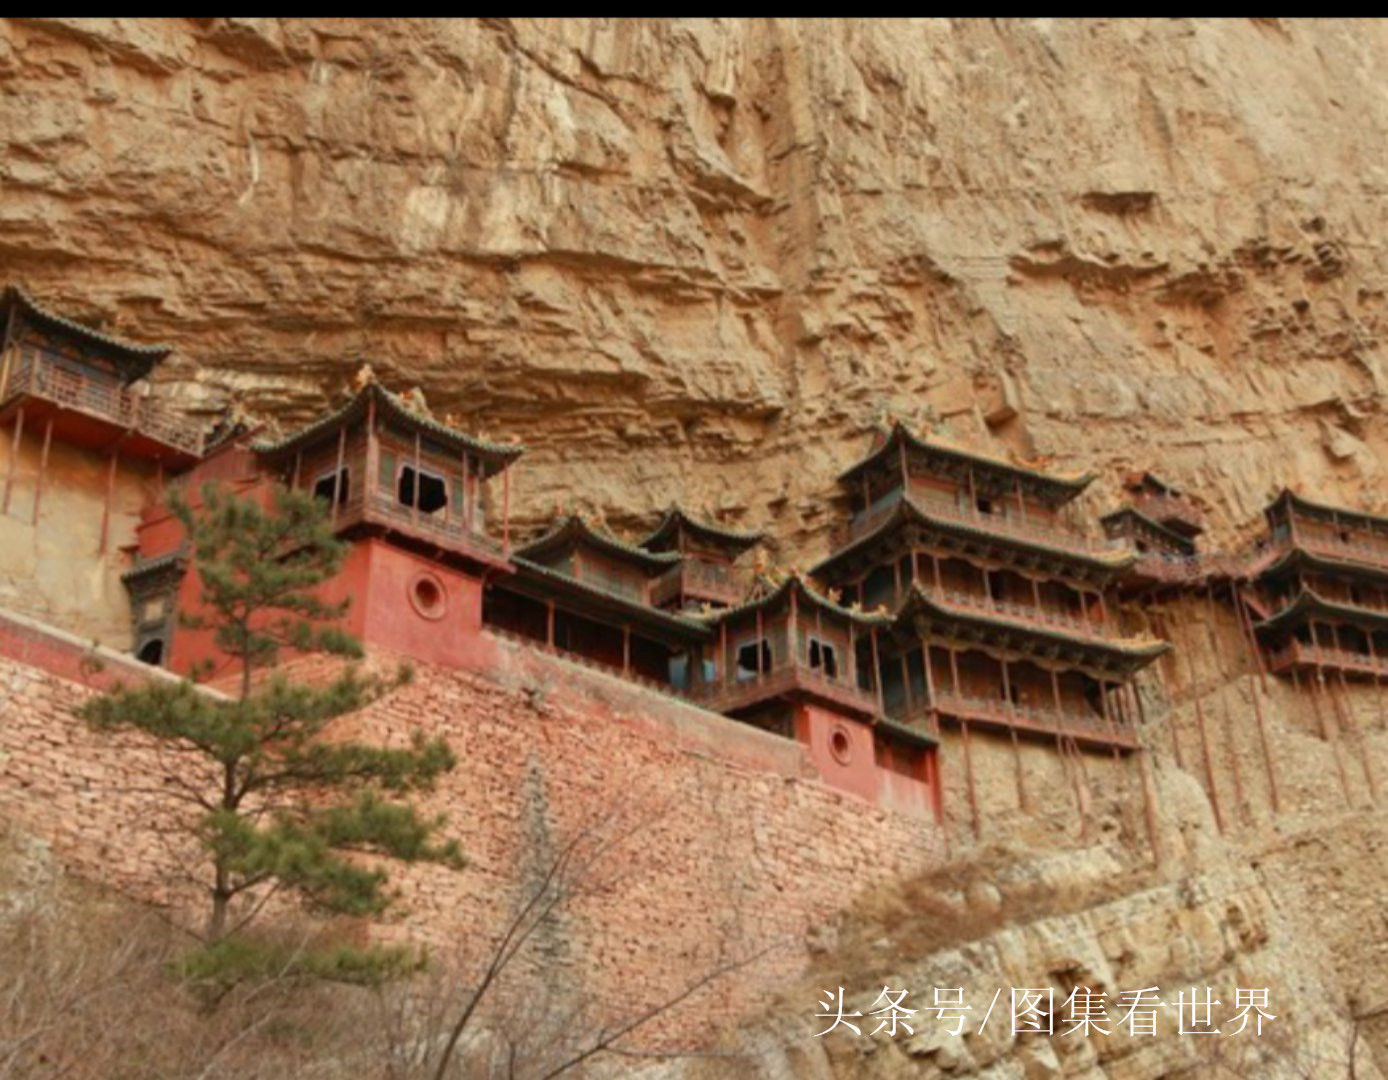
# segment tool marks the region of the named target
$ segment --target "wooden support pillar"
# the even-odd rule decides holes
[[[847,679],[850,686],[856,689],[860,687],[860,682],[857,669],[856,650],[856,621],[850,617],[848,621],[849,629],[849,645],[847,657]]]
[[[335,523],[338,515],[338,506],[342,496],[341,487],[342,474],[345,459],[346,428],[344,424],[339,430],[338,448],[332,490],[332,503],[330,520]],[[415,487],[417,496],[418,486],[418,476],[416,473]]]
[[[1274,813],[1280,812],[1280,799],[1276,780],[1274,763],[1259,695],[1267,692],[1266,662],[1254,632],[1243,594],[1236,584],[1230,583],[1231,596],[1248,650],[1252,656],[1258,676],[1258,687],[1250,687],[1250,695],[1253,701],[1256,722],[1269,790],[1271,805]]]
[[[1020,520],[1025,522],[1027,517],[1024,496],[1019,478],[1014,478],[1015,491]]]
[[[113,448],[110,453],[105,490],[99,545],[99,553],[104,555],[107,550],[109,536],[110,520],[114,498],[115,481],[119,457],[117,448]]]
[[[15,426],[12,437],[10,458],[8,463],[2,504],[0,502],[0,513],[8,514],[11,498],[14,477],[17,470],[19,451],[24,424],[24,408],[22,404],[17,411]]]
[[[870,646],[872,670],[872,681],[876,697],[879,712],[885,712],[881,675],[881,668],[878,647],[877,627],[873,625],[870,629]]]
[[[1338,740],[1330,731],[1320,704],[1320,695],[1327,693],[1323,668],[1318,655],[1315,670],[1311,678],[1312,686],[1311,698],[1313,705],[1313,709],[1322,738],[1327,741],[1332,751],[1336,766],[1344,802],[1347,808],[1352,808],[1352,802],[1349,791],[1347,775],[1339,749]]]
[[[901,673],[903,682],[903,690],[905,697],[905,716],[911,716],[914,711],[914,703],[909,668],[908,655],[904,648],[899,657]]]
[[[970,503],[970,507],[974,517],[977,518],[981,516],[981,511],[979,508],[974,474],[971,465],[966,470]]]
[[[412,495],[412,522],[417,524],[419,519],[419,509],[421,500],[422,476],[421,446],[422,442],[421,435],[417,429],[414,436],[413,455],[414,481]]]
[[[624,676],[629,676],[631,668],[631,633],[630,626],[623,625],[623,672]]]
[[[556,613],[554,601],[552,600],[547,603],[547,645],[552,650],[556,647],[555,633]]]
[[[798,626],[798,599],[797,590],[792,584],[789,597],[789,615],[787,620],[786,633],[788,660],[790,664],[794,665],[800,662],[798,647],[799,643]]]
[[[463,492],[462,523],[465,531],[472,531],[473,525],[473,511],[472,474],[470,456],[465,449],[461,455],[462,484]]]
[[[13,356],[17,349],[14,333],[17,305],[12,304],[8,313],[3,335],[0,339],[0,401],[4,401],[7,395],[12,367]]]
[[[1187,663],[1190,670],[1192,694],[1201,746],[1207,790],[1218,831],[1223,834],[1225,830],[1224,819],[1218,795],[1212,760],[1212,753],[1203,709],[1202,696],[1194,663],[1188,655]]]
[[[1096,589],[1096,595],[1098,599],[1101,623],[1106,628],[1111,626],[1106,600],[1102,589]]]
[[[302,450],[296,450],[295,455],[291,483],[291,488],[297,490],[300,485],[301,474],[302,454]]]
[[[1019,740],[1015,723],[1008,725],[1013,754],[1015,782],[1018,790],[1019,808],[1025,811],[1029,808],[1029,801],[1027,796],[1023,766],[1020,753]],[[1000,661],[1002,674],[1004,695],[1009,711],[1015,708],[1012,698],[1010,678],[1007,661]]]
[[[932,551],[931,555],[933,579],[935,588],[941,599],[943,596],[943,587],[939,556]]]
[[[1353,734],[1358,747],[1361,765],[1370,794],[1371,804],[1378,804],[1378,788],[1371,761],[1371,750],[1360,728],[1355,725],[1350,711],[1348,687],[1343,669],[1336,668],[1340,692],[1339,696],[1343,704],[1342,716],[1345,720],[1345,725]]]
[[[1087,837],[1089,833],[1088,812],[1087,802],[1076,774],[1077,762],[1071,762],[1062,731],[1064,720],[1063,700],[1060,689],[1058,672],[1052,668],[1049,672],[1052,689],[1053,705],[1055,712],[1055,736],[1057,751],[1061,760],[1062,767],[1071,783],[1081,827],[1081,838]]]
[[[930,647],[926,638],[921,634],[920,641],[929,719],[931,730],[937,733],[939,728],[937,700],[931,666]]]
[[[1219,698],[1222,707],[1228,763],[1235,789],[1235,809],[1241,816],[1249,816],[1249,811],[1244,798],[1239,756],[1235,743],[1235,727],[1229,704],[1229,696],[1227,685],[1219,689]],[[1217,613],[1214,598],[1214,588],[1212,584],[1206,589],[1207,613],[1207,631],[1210,644],[1210,652],[1217,681],[1223,682],[1227,678],[1225,662],[1216,626]]]
[[[977,798],[975,777],[973,767],[971,747],[971,738],[968,720],[961,717],[961,728],[966,771],[966,778],[972,829],[975,839],[979,839],[981,835],[981,822]]]
[[[764,673],[764,654],[769,648],[764,635],[764,611],[759,607],[756,613],[756,644],[755,648],[756,656],[756,678],[758,682],[762,681]]]
[[[730,662],[728,654],[727,627],[726,621],[720,621],[720,652],[718,666],[718,672],[721,684],[726,688],[728,681]]]
[[[902,578],[899,558],[894,558],[893,563],[894,587],[894,605],[900,605],[902,598]]]
[[[502,471],[503,491],[503,555],[509,558],[510,550],[510,504],[511,500],[510,483],[510,475],[511,471],[509,467],[503,467]]]
[[[41,500],[44,488],[51,441],[53,421],[52,414],[46,419],[39,466],[36,482],[32,513],[32,524],[37,526],[39,519]]]

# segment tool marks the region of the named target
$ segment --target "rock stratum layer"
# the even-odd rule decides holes
[[[1388,26],[1342,22],[522,22],[0,19],[0,277],[107,329],[176,346],[169,391],[210,416],[232,402],[286,425],[314,416],[364,360],[392,385],[420,384],[435,411],[528,446],[515,491],[523,524],[539,524],[559,502],[633,529],[674,499],[733,523],[769,527],[787,564],[822,555],[835,517],[833,476],[865,449],[868,431],[888,414],[921,425],[942,422],[962,441],[1100,472],[1086,509],[1108,509],[1121,469],[1153,467],[1205,503],[1217,543],[1248,531],[1271,489],[1289,483],[1329,500],[1384,510],[1382,325],[1388,99],[1380,90]],[[1064,881],[1104,881],[1072,905],[1040,904],[1035,922],[964,937],[962,950],[901,948],[896,972],[927,986],[946,978],[972,986],[1070,972],[1178,986],[1217,977],[1266,979],[1301,1002],[1296,1055],[1240,1067],[1240,1075],[1309,1075],[1306,1059],[1342,1076],[1351,1045],[1362,1077],[1388,1046],[1378,792],[1338,795],[1331,757],[1283,688],[1268,709],[1302,789],[1281,818],[1253,799],[1226,841],[1209,841],[1211,772],[1155,752],[1161,790],[1186,794],[1159,830],[1174,855],[1153,878],[1125,878],[1139,858],[1078,847]],[[781,1075],[1211,1076],[1185,1052],[1063,1055],[1024,1042],[866,1052],[805,1049],[810,999],[802,995],[755,1035]],[[1248,671],[1223,664],[1204,673],[1235,716],[1254,693]],[[1190,702],[1173,691],[1161,716],[1192,744]],[[1363,695],[1353,716],[1382,748],[1383,717]],[[1229,770],[1252,736],[1226,731]],[[865,970],[832,953],[822,974]],[[1018,859],[1014,878],[1052,874]]]

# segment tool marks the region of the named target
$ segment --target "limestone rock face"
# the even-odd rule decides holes
[[[235,393],[253,410],[293,422],[311,416],[366,357],[388,381],[423,385],[431,403],[492,434],[518,434],[532,450],[517,475],[521,515],[535,521],[560,499],[630,527],[672,499],[774,530],[796,559],[822,550],[835,472],[860,453],[881,415],[946,422],[955,436],[1104,469],[1094,508],[1111,498],[1116,467],[1157,465],[1208,500],[1217,530],[1242,529],[1273,485],[1290,482],[1374,503],[1380,479],[1383,147],[1388,118],[1376,71],[1388,31],[1378,24],[1232,22],[529,22],[13,19],[0,22],[0,267],[54,305],[143,337],[166,339],[206,369],[181,387],[190,404],[213,410]]]

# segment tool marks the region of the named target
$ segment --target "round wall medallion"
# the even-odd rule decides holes
[[[831,732],[829,738],[829,747],[832,755],[839,764],[847,765],[851,758],[852,743],[850,735],[847,729],[841,726],[837,726]]]
[[[443,617],[447,609],[447,593],[441,580],[432,573],[424,572],[415,576],[408,588],[408,595],[411,603],[418,614],[427,619],[437,620]]]

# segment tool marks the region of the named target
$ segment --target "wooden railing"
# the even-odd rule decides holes
[[[985,595],[949,589],[938,590],[928,586],[925,591],[948,606],[969,609],[990,616],[996,615],[1022,622],[1028,622],[1044,627],[1052,627],[1077,632],[1087,637],[1098,638],[1119,638],[1123,636],[1116,627],[1099,619],[1087,620],[1081,616],[1039,607],[1034,604],[1023,604],[989,597]]]
[[[122,427],[129,428],[195,456],[202,453],[203,440],[201,428],[150,398],[131,391],[116,380],[74,371],[46,350],[34,345],[21,343],[16,347],[15,362],[3,391],[4,399],[21,392],[47,399],[63,407],[106,419]]]
[[[450,547],[479,552],[498,559],[504,556],[502,545],[491,537],[468,527],[453,513],[438,514],[416,513],[414,508],[402,505],[391,493],[375,489],[366,494],[357,486],[345,502],[338,504],[332,523],[339,527],[362,522],[380,523],[400,526]]]
[[[1124,746],[1137,746],[1137,735],[1128,727],[1106,721],[1098,715],[1072,710],[1023,706],[999,699],[980,698],[948,691],[936,692],[934,706],[940,713],[962,719],[1044,734],[1066,736]]]
[[[652,582],[650,604],[660,606],[680,595],[734,605],[742,601],[747,594],[747,575],[735,567],[724,566],[690,558],[686,558]]]
[[[1011,513],[987,512],[966,506],[932,491],[912,486],[909,499],[926,515],[951,521],[1004,537],[1037,543],[1053,549],[1091,555],[1125,551],[1130,549],[1129,543],[1121,538],[1102,538],[1085,536],[1063,526],[1021,517]],[[900,497],[894,497],[857,514],[837,538],[837,546],[842,546],[872,532],[896,510]]]
[[[754,701],[798,690],[806,690],[870,713],[877,713],[876,697],[873,691],[864,689],[843,675],[831,678],[822,671],[797,662],[782,661],[757,676],[740,681],[733,679],[726,683],[716,682],[693,687],[688,696],[714,711],[726,711]]]
[[[1269,670],[1280,672],[1294,666],[1320,666],[1372,674],[1376,676],[1388,675],[1388,657],[1382,657],[1341,649],[1311,645],[1293,639],[1269,655]]]

